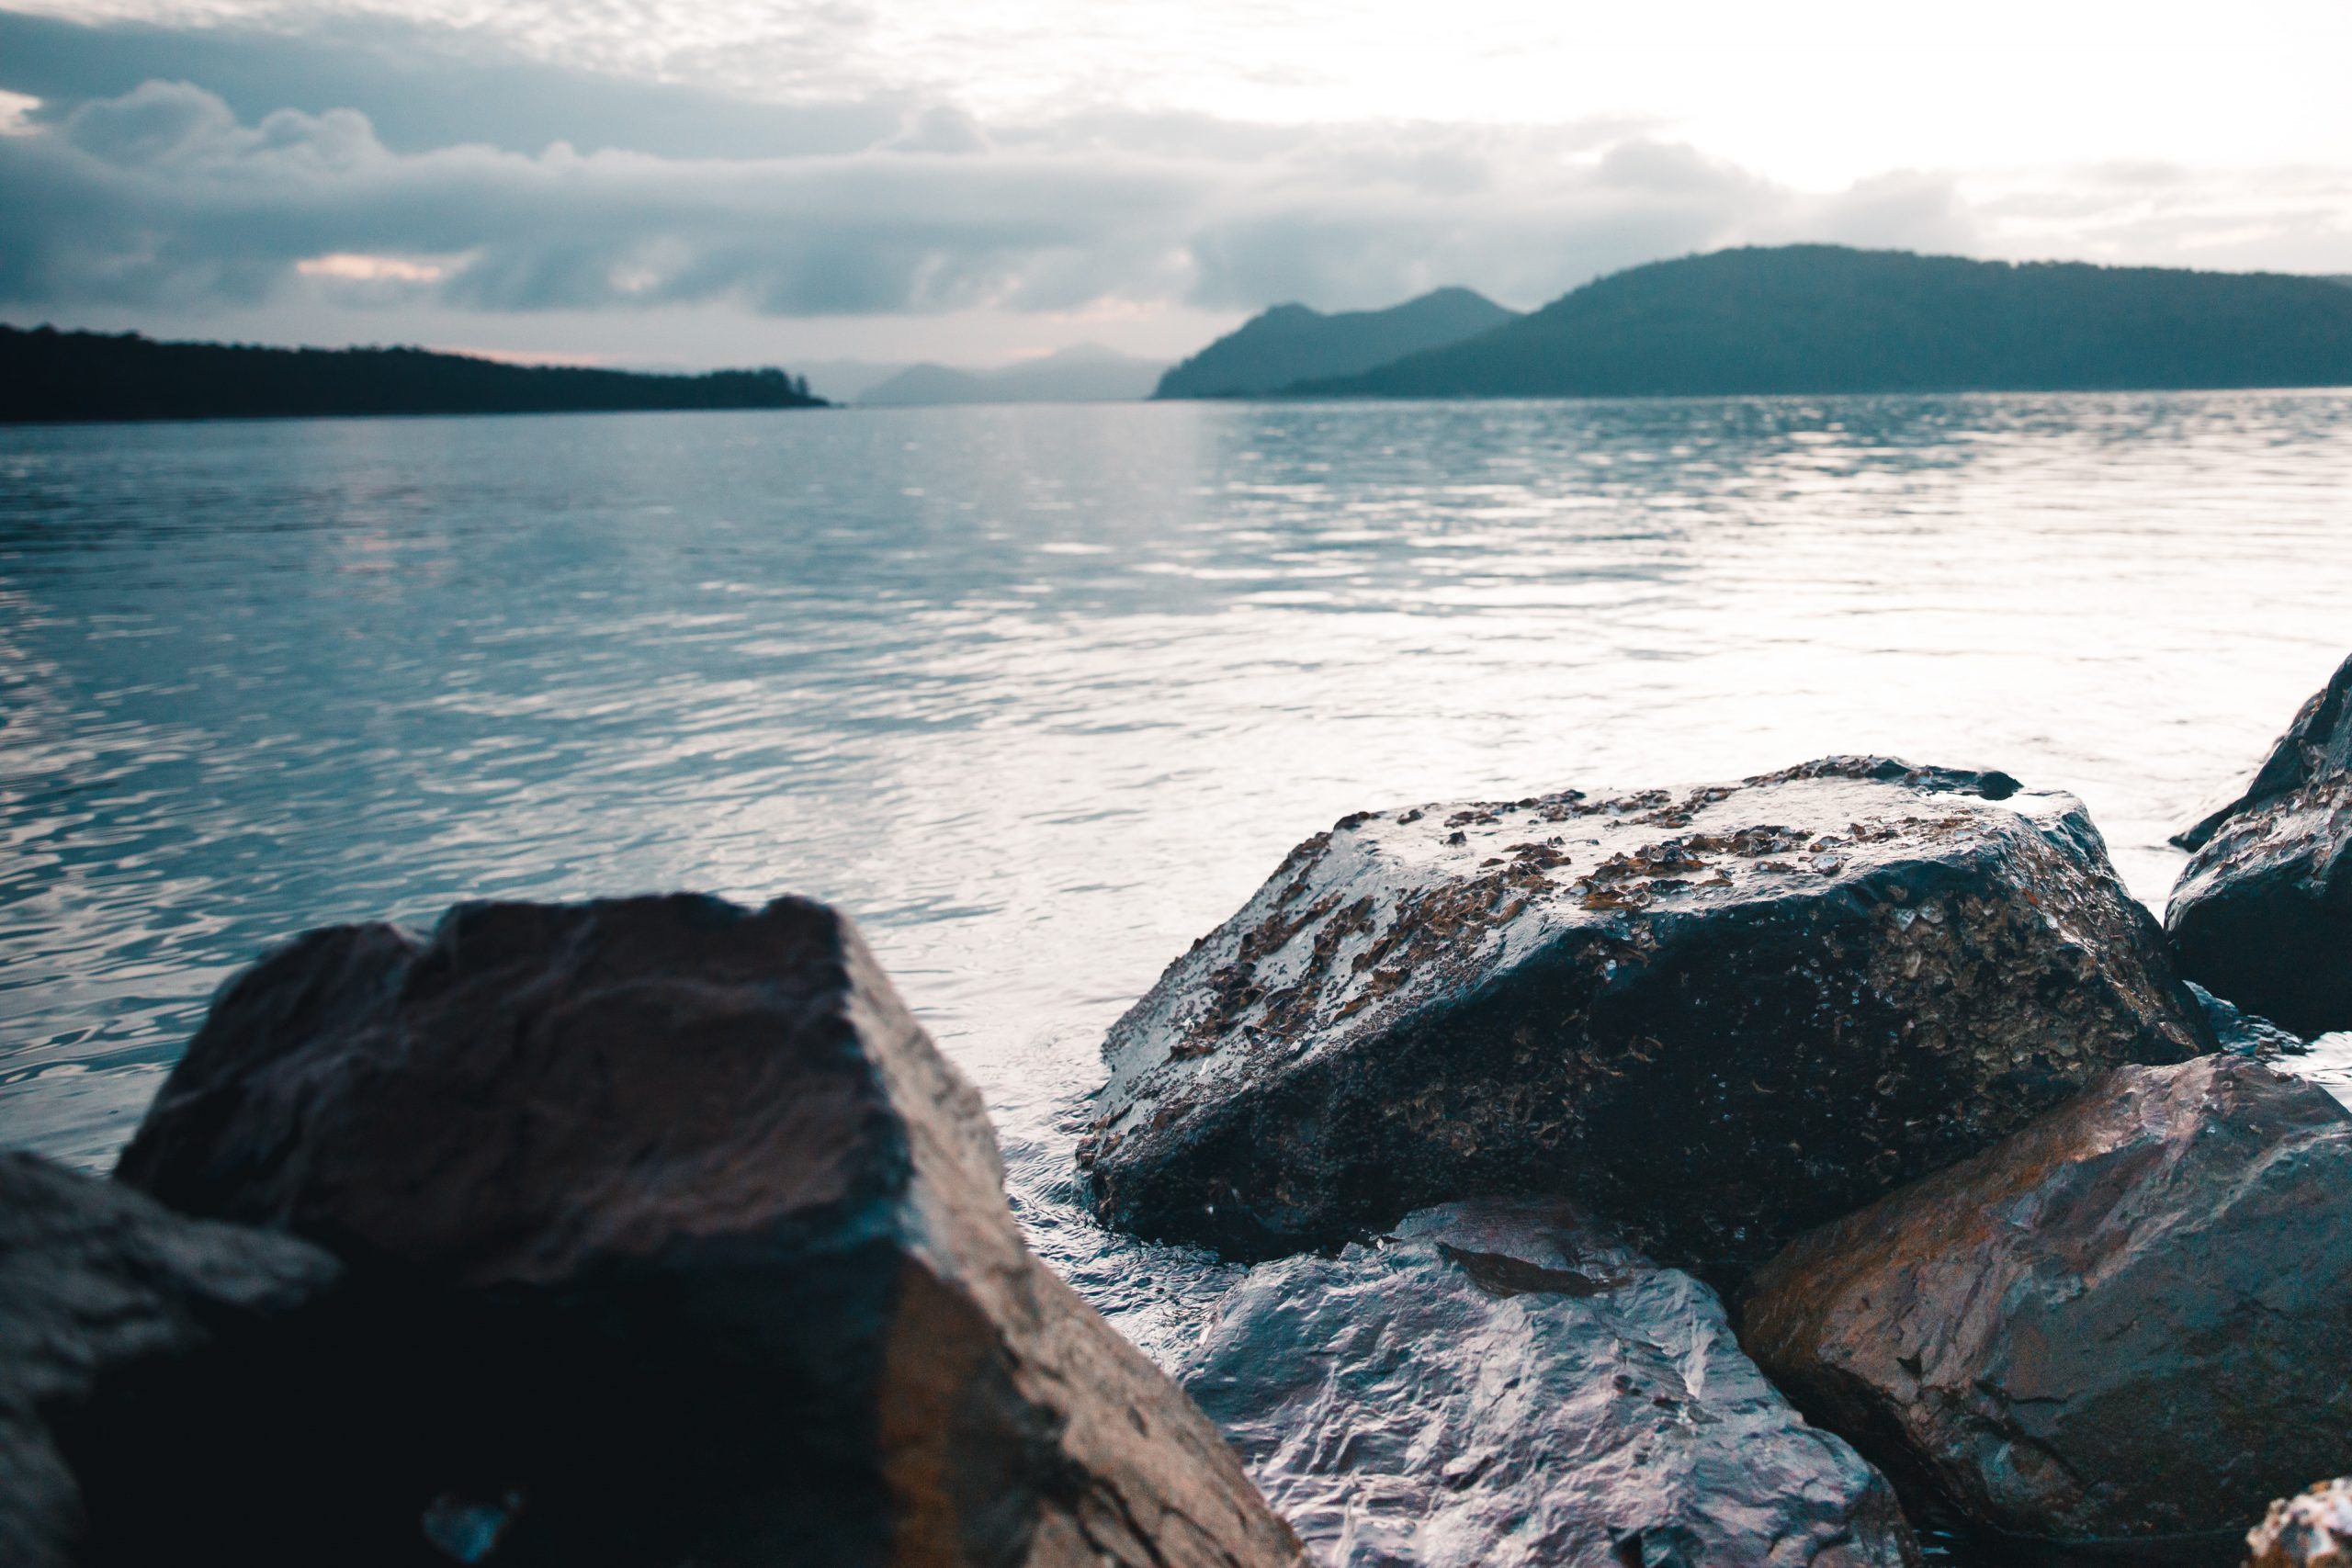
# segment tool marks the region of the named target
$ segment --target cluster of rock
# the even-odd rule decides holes
[[[1261,1261],[1232,1292],[1181,1375],[1320,1562],[1338,1564],[1907,1563],[1920,1550],[1901,1510],[1990,1556],[2202,1562],[2318,1561],[2319,1504],[2301,1500],[2248,1539],[2269,1502],[2352,1461],[2352,1119],[2305,1038],[2352,1026],[2352,661],[2245,788],[2193,830],[2199,848],[2161,928],[2121,887],[2081,807],[2005,777],[1840,757],[1731,784],[1359,813],[1300,845],[1238,913],[1187,953],[1113,1030],[1081,1165],[1106,1223]]]
[[[1420,1568],[1917,1568],[1916,1520],[2011,1556],[2334,1564],[2352,1540],[2347,1483],[2271,1501],[2352,1466],[2351,1055],[2305,1039],[2352,1025],[2352,661],[2245,787],[2188,834],[2198,845],[2162,928],[2123,888],[2080,805],[2005,776],[1841,756],[1731,784],[1358,813],[1310,840],[1115,1025],[1080,1166],[1107,1224],[1251,1262],[1171,1377],[1154,1367],[1027,1252],[986,1116],[840,914],[799,898],[750,911],[701,897],[458,908],[424,941],[385,925],[314,931],[224,989],[108,1180],[0,1156],[0,1561],[42,1568],[221,1560],[253,1564],[882,1565]]]
[[[1,1166],[0,1560],[28,1568],[71,1563],[928,1564],[1272,1568],[1300,1554],[1214,1429],[1177,1388],[1026,1251],[1005,1201],[996,1145],[975,1091],[934,1049],[846,921],[824,906],[786,898],[756,912],[684,896],[570,907],[478,906],[453,910],[424,944],[383,925],[322,931],[273,955],[225,991],[108,1181],[76,1177],[18,1156]]]

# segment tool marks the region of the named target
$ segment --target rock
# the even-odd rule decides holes
[[[1840,1440],[1808,1426],[1737,1348],[1717,1296],[1690,1275],[1658,1267],[1555,1200],[1487,1200],[1419,1212],[1377,1245],[1260,1265],[1229,1294],[1203,1343],[1180,1371],[1183,1382],[1241,1452],[1254,1477],[1326,1568],[1887,1568],[1917,1562],[1917,1548],[1885,1481]]]
[[[1767,1257],[1788,1236],[1988,1145],[2119,1062],[2180,1060],[2213,1047],[2210,1030],[2171,971],[2156,926],[2115,878],[2098,833],[2070,796],[2026,792],[2006,775],[1913,768],[1883,759],[1836,758],[1732,784],[1596,798],[1573,791],[1512,802],[1355,814],[1299,846],[1243,909],[1182,957],[1111,1031],[1094,1132],[1080,1151],[1101,1214],[1115,1226],[1261,1257],[1359,1234],[1424,1204],[1487,1191],[1550,1190],[1577,1193],[1666,1260],[1727,1271]]]
[[[2188,982],[2188,991],[2203,1010],[2222,1050],[2270,1061],[2309,1054],[2311,1044],[2302,1038],[2262,1018],[2249,1014],[2193,982]]]
[[[2182,972],[2229,1000],[2305,1036],[2352,1028],[2352,772],[2345,772],[2246,807],[2225,820],[2186,866],[2169,901],[2166,922]]]
[[[2293,1497],[2274,1501],[2264,1521],[2246,1535],[2246,1568],[2346,1568],[2352,1563],[2352,1481],[2339,1479],[2322,1483]]]
[[[488,905],[455,908],[424,942],[374,924],[316,931],[267,958],[225,990],[122,1158],[119,1176],[186,1210],[286,1228],[339,1249],[379,1312],[386,1391],[352,1444],[390,1469],[379,1509],[313,1546],[313,1562],[370,1560],[393,1538],[492,1564],[1189,1564],[1227,1568],[1296,1562],[1298,1549],[1209,1425],[1175,1387],[1025,1251],[1002,1194],[1000,1158],[978,1095],[925,1036],[847,920],[821,905],[787,897],[752,913],[714,899],[676,896],[558,907]]]
[[[1981,1530],[2048,1547],[2159,1550],[2223,1564],[2266,1503],[2312,1475],[2352,1471],[2352,1114],[2323,1089],[2257,1061],[2219,1054],[2177,1066],[2125,1068],[1996,1147],[1801,1238],[1756,1274],[1741,1318],[1743,1345],[1813,1419],[1849,1438],[1921,1506],[1937,1500]]]
[[[115,1501],[143,1508],[166,1506],[173,1490],[168,1484],[134,1499],[117,1495],[124,1458],[164,1428],[183,1435],[191,1429],[189,1401],[177,1395],[200,1383],[207,1370],[240,1368],[277,1328],[331,1290],[341,1270],[332,1258],[295,1238],[177,1216],[139,1193],[14,1152],[0,1153],[0,1560],[16,1568],[53,1568],[107,1560]],[[234,1404],[206,1402],[204,1429],[214,1441],[239,1424]],[[200,1449],[172,1456],[181,1469],[202,1462]],[[240,1379],[222,1376],[208,1392],[239,1388]]]
[[[2347,658],[2324,688],[2308,699],[2262,764],[2243,784],[2227,792],[2171,840],[2176,846],[2193,851],[2202,848],[2224,822],[2236,816],[2318,782],[2352,773],[2352,658]]]

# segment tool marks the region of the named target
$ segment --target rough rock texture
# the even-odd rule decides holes
[[[2279,1027],[2267,1020],[2246,1012],[2190,981],[2187,988],[2202,1010],[2222,1050],[2270,1061],[2307,1055],[2311,1046],[2303,1038]]]
[[[1917,1548],[1885,1481],[1840,1440],[1808,1426],[1737,1348],[1715,1293],[1689,1275],[1657,1266],[1554,1200],[1484,1200],[1417,1213],[1378,1245],[1261,1265],[1236,1287],[1180,1376],[1243,1455],[1257,1481],[1327,1568],[1887,1568],[1917,1562]]]
[[[2352,1028],[2352,772],[2344,772],[2252,806],[2229,818],[2188,863],[2168,904],[2166,922],[2182,972],[2231,1001],[2306,1036]]]
[[[295,1238],[177,1216],[139,1193],[11,1152],[0,1153],[0,1560],[14,1568],[45,1568],[105,1560],[107,1542],[93,1540],[92,1513],[102,1514],[125,1449],[151,1436],[124,1427],[188,1430],[187,1393],[205,1362],[223,1371],[242,1365],[282,1324],[330,1290],[341,1271],[332,1258]],[[203,1428],[216,1441],[238,1425],[235,1404],[208,1404]],[[138,1500],[141,1506],[168,1508],[175,1490],[166,1483]],[[176,1469],[201,1462],[198,1450],[171,1456]],[[209,1391],[238,1387],[226,1378]]]
[[[1513,802],[1356,814],[1301,845],[1244,908],[1178,962],[1111,1031],[1094,1132],[1080,1151],[1101,1213],[1116,1226],[1264,1256],[1360,1233],[1422,1204],[1489,1191],[1571,1190],[1668,1260],[1705,1266],[1762,1259],[1789,1235],[1984,1146],[2120,1061],[2176,1061],[2213,1047],[2210,1030],[2171,971],[2155,925],[2112,874],[2100,838],[2071,797],[2024,792],[2006,775],[1911,768],[1883,759],[1836,758],[1737,784],[1598,798],[1572,791]]]
[[[1746,1348],[1814,1419],[1849,1438],[1917,1501],[1932,1495],[1983,1530],[2063,1546],[2158,1547],[2223,1565],[2267,1503],[2311,1476],[2352,1470],[2352,1116],[2324,1090],[2255,1060],[2219,1055],[2169,1067],[2124,1069],[1998,1146],[1800,1239],[1757,1274],[1740,1321]]]
[[[2252,777],[2226,793],[2200,814],[2199,819],[2172,838],[2176,846],[2193,851],[2202,848],[2227,819],[2328,778],[2352,775],[2352,658],[2347,658],[2324,687],[2310,697]]]
[[[431,1541],[446,1555],[500,1563],[1267,1565],[1296,1561],[1296,1541],[1259,1499],[1227,1447],[1180,1392],[1024,1250],[1001,1192],[999,1156],[978,1096],[925,1036],[845,919],[796,898],[756,911],[684,896],[565,907],[468,906],[450,912],[424,944],[383,925],[321,931],[272,955],[225,991],[123,1157],[118,1175],[187,1210],[283,1226],[338,1248],[383,1310],[384,1403],[351,1440],[387,1471],[377,1511],[312,1546],[314,1562],[398,1560],[383,1541]]]
[[[2273,1502],[2264,1521],[2246,1535],[2246,1568],[2346,1568],[2352,1563],[2352,1481],[2339,1479],[2320,1483],[2295,1496]]]

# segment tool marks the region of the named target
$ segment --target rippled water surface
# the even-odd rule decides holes
[[[1210,1272],[1109,1242],[1082,1220],[1068,1179],[1076,1115],[1108,1022],[1306,835],[1359,807],[1734,776],[1839,750],[1995,767],[2085,797],[2136,891],[2159,905],[2177,862],[2162,839],[2197,799],[2248,764],[2352,644],[2352,396],[2239,394],[1416,405],[1146,406],[245,423],[0,430],[0,1134],[92,1167],[109,1160],[220,981],[266,946],[316,923],[384,916],[423,921],[454,900],[696,887],[751,900],[801,890],[852,908],[919,1011],[989,1097],[1024,1217],[1044,1252],[1148,1345],[1173,1334]]]

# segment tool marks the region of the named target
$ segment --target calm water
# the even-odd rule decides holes
[[[1068,1180],[1076,1099],[1096,1080],[1102,1030],[1174,955],[1238,904],[1296,840],[1363,806],[1738,775],[1841,749],[1998,768],[2086,797],[2136,891],[2160,904],[2177,862],[2161,840],[2197,798],[2248,763],[2352,644],[2352,396],[2334,393],[1360,406],[1154,406],[341,422],[0,431],[0,1139],[103,1167],[221,980],[266,944],[328,920],[429,918],[452,900],[700,887],[749,900],[801,890],[854,910],[918,1010],[987,1092],[1038,1246],[1146,1343],[1164,1347],[1213,1275],[1195,1261],[1110,1243],[1082,1219]]]

